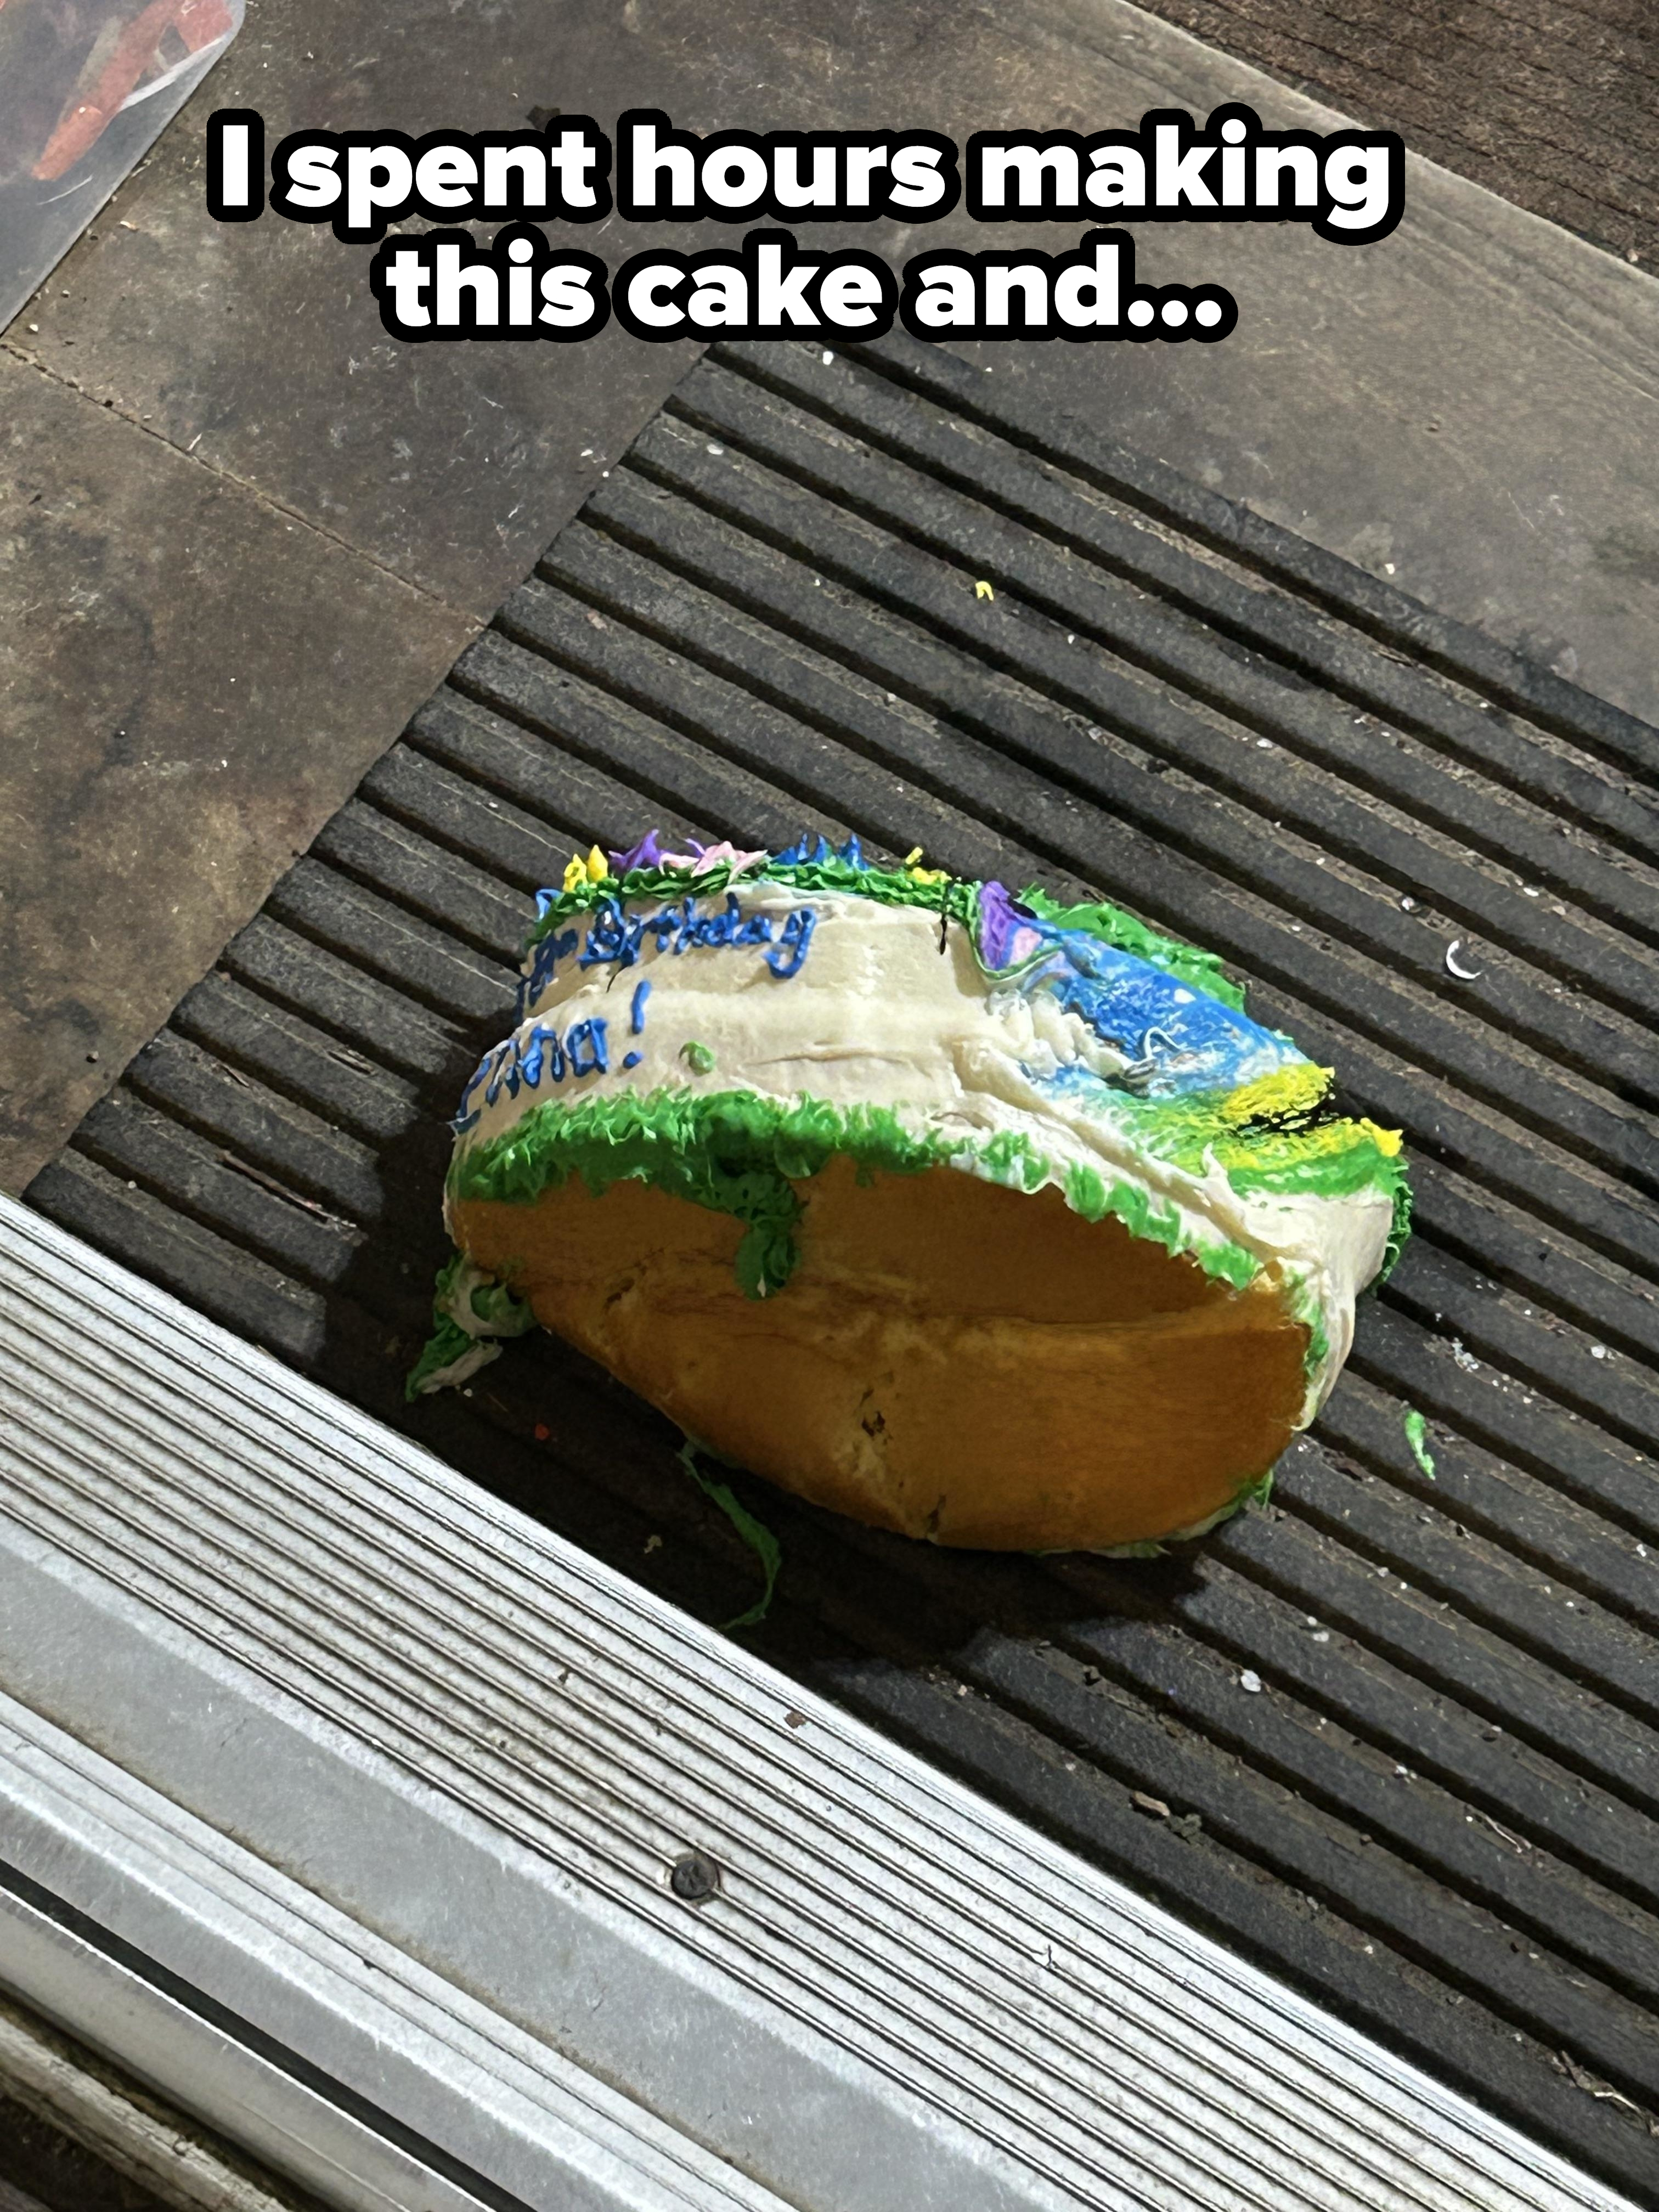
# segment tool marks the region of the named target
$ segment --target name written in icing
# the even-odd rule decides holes
[[[585,945],[576,928],[551,932],[535,946],[529,974],[520,987],[520,1014],[542,994],[561,960],[574,953],[579,968],[613,963],[623,969],[638,963],[646,937],[654,936],[658,951],[678,955],[693,947],[769,946],[764,963],[775,976],[786,981],[800,972],[817,921],[816,909],[805,905],[790,910],[775,939],[771,917],[761,913],[744,917],[736,893],[728,892],[724,910],[715,915],[699,915],[691,895],[653,914],[630,915],[613,896],[592,911]]]
[[[521,1088],[538,1089],[544,1077],[552,1084],[609,1072],[608,1024],[605,1018],[594,1018],[574,1024],[562,1038],[555,1027],[538,1022],[521,1035],[516,1034],[488,1053],[467,1084],[452,1127],[459,1133],[476,1127],[483,1110],[471,1107],[475,1095],[483,1085],[485,1105],[494,1107],[504,1091],[509,1098],[516,1098]]]

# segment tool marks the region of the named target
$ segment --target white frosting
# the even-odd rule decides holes
[[[1355,1296],[1381,1267],[1391,1224],[1391,1202],[1374,1189],[1344,1197],[1240,1195],[1215,1164],[1200,1177],[1146,1157],[1084,1090],[1068,1096],[1042,1079],[1079,1064],[1109,1076],[1126,1060],[1047,994],[1024,994],[981,969],[965,930],[934,913],[858,896],[759,882],[734,887],[743,918],[766,917],[770,941],[673,948],[648,929],[639,940],[635,964],[580,963],[598,911],[571,919],[579,941],[537,992],[499,1065],[522,1068],[541,1031],[540,1080],[469,1093],[478,1118],[458,1139],[463,1149],[498,1139],[539,1104],[671,1087],[707,1096],[740,1088],[787,1103],[804,1093],[841,1107],[890,1107],[915,1133],[962,1143],[962,1166],[989,1176],[969,1149],[1005,1133],[1024,1138],[1050,1163],[1048,1179],[1061,1188],[1073,1163],[1141,1189],[1180,1216],[1182,1247],[1200,1254],[1224,1240],[1281,1269],[1290,1291],[1319,1313],[1329,1350],[1310,1376],[1304,1421],[1316,1411],[1350,1346]],[[591,1066],[580,1025],[604,1022],[606,1070],[555,1077],[550,1037],[579,1033],[571,1060]],[[816,922],[796,973],[779,977],[796,951],[779,943],[786,921],[807,905]],[[727,911],[725,892],[700,899],[696,912],[711,918]],[[629,1022],[640,984],[649,983],[638,1035]],[[633,914],[678,905],[672,898],[632,902]]]

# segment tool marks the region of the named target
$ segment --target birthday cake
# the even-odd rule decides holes
[[[463,1379],[509,1334],[538,1322],[599,1361],[716,1455],[860,1521],[948,1544],[1041,1550],[1135,1547],[1199,1532],[1264,1491],[1276,1458],[1324,1401],[1351,1344],[1355,1297],[1398,1253],[1408,1212],[1398,1135],[1334,1109],[1331,1073],[1249,1016],[1218,961],[1104,903],[1062,904],[1034,888],[1018,892],[809,839],[775,854],[718,845],[672,853],[653,835],[629,852],[574,858],[558,891],[541,894],[512,1034],[486,1054],[462,1097],[445,1204],[458,1257],[441,1282],[441,1328],[414,1378],[416,1389]]]

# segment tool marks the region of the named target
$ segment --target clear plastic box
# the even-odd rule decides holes
[[[3,329],[137,161],[240,28],[246,0],[0,0],[0,329]]]

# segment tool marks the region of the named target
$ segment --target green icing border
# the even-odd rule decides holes
[[[1328,1359],[1331,1347],[1320,1298],[1304,1273],[1295,1274],[1287,1285],[1286,1303],[1292,1317],[1308,1331],[1308,1344],[1304,1363],[1305,1373],[1310,1381],[1322,1371]]]
[[[915,1135],[890,1107],[842,1107],[805,1096],[788,1103],[742,1090],[706,1095],[664,1087],[648,1094],[592,1095],[574,1103],[544,1101],[496,1138],[458,1152],[447,1184],[451,1199],[527,1203],[578,1174],[596,1197],[621,1180],[639,1180],[746,1223],[735,1267],[740,1285],[750,1297],[769,1296],[786,1284],[797,1260],[793,1232],[802,1208],[793,1185],[817,1173],[837,1154],[854,1158],[862,1179],[948,1165],[1031,1193],[1054,1177],[1053,1164],[1020,1132],[1003,1132],[981,1142]],[[1059,1183],[1066,1203],[1088,1220],[1114,1215],[1133,1233],[1193,1258],[1209,1274],[1243,1289],[1261,1270],[1257,1256],[1229,1240],[1194,1238],[1173,1203],[1156,1201],[1143,1188],[1073,1162]]]

